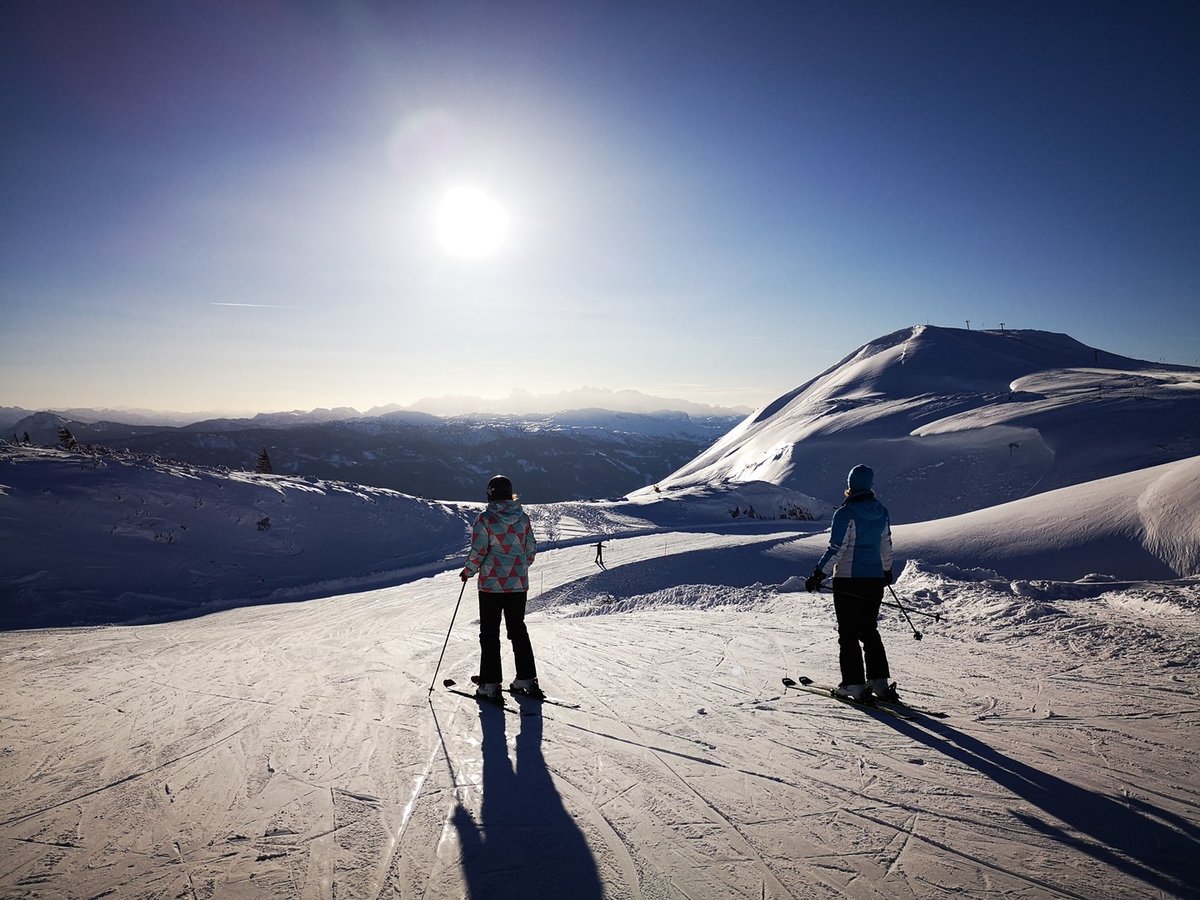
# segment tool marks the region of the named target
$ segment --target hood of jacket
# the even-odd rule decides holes
[[[523,513],[520,503],[515,500],[502,500],[489,503],[487,507],[486,512],[505,524],[514,524],[519,521]]]

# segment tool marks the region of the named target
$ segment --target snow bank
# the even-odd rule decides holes
[[[895,590],[903,605],[914,613],[916,628],[946,638],[1013,644],[1035,637],[1072,655],[1101,660],[1148,655],[1156,657],[1162,666],[1192,668],[1200,665],[1200,650],[1192,638],[1168,625],[1173,618],[1193,618],[1200,609],[1200,575],[1178,580],[1121,582],[1095,577],[1073,582],[1042,580],[1007,581],[992,572],[914,560],[907,566]]]
[[[465,546],[466,514],[453,507],[381,489],[321,480],[216,470],[120,454],[94,455],[41,448],[0,447],[0,628],[36,627],[170,619],[245,603],[302,599],[395,581],[401,570],[442,560]]]
[[[894,528],[894,541],[899,558],[935,559],[967,566],[986,566],[1012,578],[1050,578],[1073,581],[1095,572],[1121,578],[1170,578],[1200,573],[1200,456],[1043,494],[996,507],[930,522]]]

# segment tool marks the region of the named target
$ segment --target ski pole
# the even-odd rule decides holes
[[[933,619],[940,622],[940,613],[933,613],[904,607],[899,603],[899,599],[889,584],[888,588],[897,601],[896,603],[886,601],[882,601],[881,605],[899,609],[903,612],[915,614]],[[847,594],[858,599],[864,599],[861,595],[853,594]],[[825,588],[824,583],[820,587]]]
[[[940,621],[940,613],[932,613],[910,608],[906,610],[913,614],[919,615],[934,619],[936,621]],[[899,609],[906,609],[895,603],[884,601],[882,605]]]
[[[910,611],[900,603],[899,599],[891,585],[887,585],[889,591],[895,599],[895,603],[883,601],[881,605],[899,609],[912,629],[914,634],[914,639],[919,640],[923,639],[923,634],[914,626],[909,615]],[[929,613],[913,609],[911,612],[932,618],[936,621],[940,621],[940,613]],[[857,599],[866,599],[860,595],[847,593],[847,596],[855,597]],[[823,583],[820,587],[824,587]]]
[[[940,621],[940,613],[931,613],[913,609],[910,609],[906,611],[932,618],[936,621]],[[900,600],[890,585],[887,587],[897,601],[896,606],[901,609],[906,609],[900,604]]]
[[[897,595],[889,584],[887,586],[892,595],[896,600],[896,606],[900,609],[913,632],[914,639],[918,641],[922,639],[923,635],[913,624],[909,616],[906,608],[901,604]]]
[[[440,666],[443,659],[456,615],[463,596],[465,592],[467,581],[463,580],[462,586],[459,597],[454,610],[443,647],[428,691],[428,695],[432,693]]]

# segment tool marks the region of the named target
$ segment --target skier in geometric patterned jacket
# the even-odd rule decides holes
[[[489,482],[487,488],[487,507],[476,519],[473,525],[470,551],[460,577],[464,583],[475,574],[479,574],[479,609],[481,658],[476,690],[477,696],[499,699],[502,679],[500,624],[503,617],[515,659],[516,677],[509,687],[513,692],[542,697],[538,684],[535,659],[524,619],[528,589],[528,569],[536,555],[536,541],[529,518],[517,501],[510,478],[497,474]]]
[[[873,694],[883,699],[898,700],[894,684],[889,684],[890,673],[885,649],[879,633],[877,621],[885,587],[892,583],[893,551],[888,510],[873,493],[874,471],[865,465],[858,465],[849,471],[844,503],[833,514],[828,547],[804,585],[809,592],[818,591],[830,564],[834,565],[832,586],[838,630],[841,682],[835,692],[839,696],[861,701]]]

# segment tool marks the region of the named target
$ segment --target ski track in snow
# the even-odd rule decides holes
[[[1192,896],[1200,879],[1200,782],[1193,764],[1200,710],[1195,580],[1056,590],[1048,583],[1034,590],[914,565],[897,588],[915,609],[941,611],[917,643],[899,614],[885,613],[882,629],[903,694],[950,717],[903,721],[778,686],[782,674],[836,681],[836,641],[829,598],[758,585],[748,567],[765,564],[788,535],[684,533],[611,540],[604,573],[585,544],[545,552],[536,563],[530,624],[544,686],[584,707],[480,707],[439,687],[443,676],[465,683],[477,660],[472,598],[464,598],[433,693],[428,689],[460,586],[453,571],[392,588],[298,604],[242,609],[163,625],[0,634],[5,660],[0,887],[6,896],[56,895],[354,897],[956,897],[968,895],[1095,897]],[[726,582],[674,591],[657,587],[703,559],[713,553]]]

